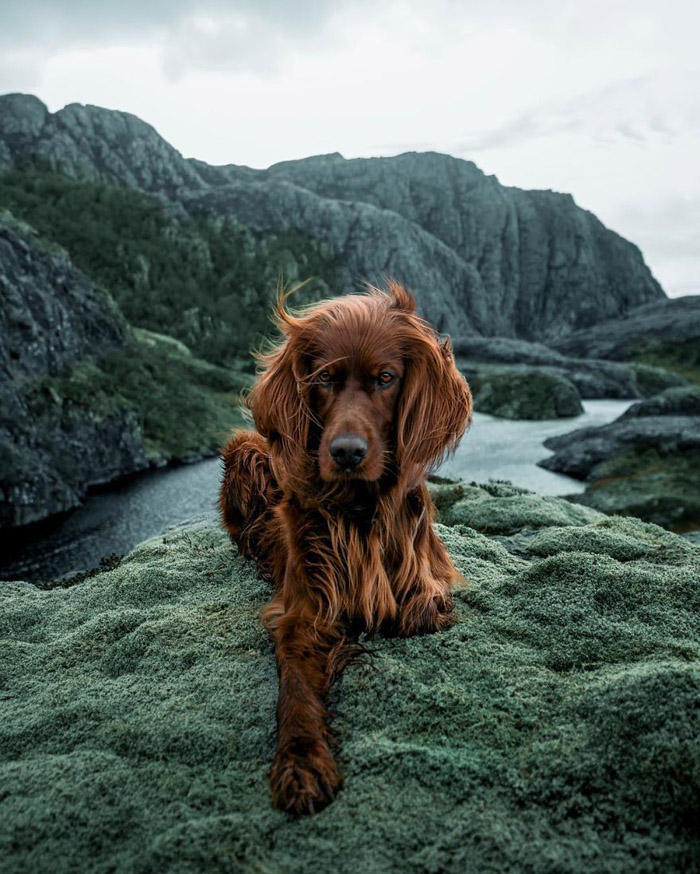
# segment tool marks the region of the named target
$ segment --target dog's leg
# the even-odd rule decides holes
[[[282,587],[263,613],[263,619],[270,630],[275,643],[279,682],[279,694],[277,708],[277,749],[270,775],[272,797],[276,806],[292,813],[314,812],[333,800],[343,783],[331,750],[332,743],[325,700],[331,684],[346,662],[353,648],[346,639],[347,629],[333,594],[339,587],[338,578],[341,568],[333,551],[327,522],[320,514],[307,510],[301,511],[292,504],[284,503],[277,508],[276,518],[285,535],[286,562]]]
[[[270,775],[270,787],[275,806],[294,814],[313,813],[332,801],[342,785],[342,779],[332,753],[325,698],[335,675],[342,667],[344,640],[335,628],[318,623],[305,606],[296,606],[284,612],[280,601],[274,600],[266,612],[266,620],[270,622],[271,614],[278,612],[272,632],[276,645],[276,655],[279,679],[279,694],[277,706],[277,748]]]
[[[410,496],[406,506],[407,520],[404,525],[413,532],[412,550],[403,553],[395,573],[397,601],[399,609],[396,619],[381,629],[386,635],[409,636],[431,633],[445,630],[453,624],[451,586],[461,576],[454,567],[445,547],[436,534],[432,526],[433,506],[428,490],[425,485]]]
[[[272,521],[274,508],[281,500],[281,493],[271,472],[267,442],[261,435],[253,431],[238,431],[230,440],[222,452],[223,472],[219,503],[221,514],[233,542],[237,544],[242,555],[257,559],[263,574],[269,578],[274,576],[275,526]]]

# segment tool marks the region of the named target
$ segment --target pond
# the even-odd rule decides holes
[[[97,566],[103,556],[126,553],[138,543],[161,532],[169,526],[204,516],[215,518],[221,464],[217,458],[192,464],[153,471],[92,491],[82,507],[64,516],[6,535],[1,548],[0,579],[22,579],[30,581],[47,581]],[[586,426],[602,425],[618,417],[632,402],[627,400],[593,400],[584,402],[584,414],[575,418],[540,421],[511,421],[475,413],[474,422],[455,455],[441,467],[439,474],[482,482],[492,479],[507,479],[518,485],[543,494],[560,495],[583,491],[584,483],[537,467],[536,462],[551,454],[541,445],[545,438]]]

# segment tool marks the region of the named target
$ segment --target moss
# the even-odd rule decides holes
[[[462,497],[440,513],[440,520],[448,524],[462,524],[486,534],[508,535],[523,529],[534,529],[554,525],[583,525],[598,519],[600,515],[590,508],[574,505],[562,498],[546,498],[527,492],[503,497],[490,495],[485,490],[472,487]]]
[[[265,779],[274,748],[274,714],[277,680],[272,649],[257,615],[270,593],[250,562],[237,556],[221,531],[202,525],[180,528],[143,544],[117,566],[66,589],[44,592],[27,584],[3,584],[0,618],[0,851],[6,871],[135,871],[415,872],[510,871],[537,872],[686,872],[700,865],[697,825],[700,807],[700,550],[668,532],[635,520],[597,517],[591,523],[542,527],[532,543],[533,562],[509,555],[498,542],[463,525],[438,528],[468,584],[456,587],[457,624],[445,634],[409,639],[374,639],[374,657],[350,665],[332,694],[345,787],[335,803],[314,817],[292,820],[271,808]],[[559,505],[531,495],[500,497],[467,486],[460,500],[506,502],[525,497],[544,504],[540,519]]]
[[[671,343],[660,341],[650,342],[646,347],[636,350],[631,359],[640,364],[673,371],[688,379],[691,383],[700,384],[700,346],[696,338],[683,341],[675,341]]]
[[[258,337],[269,331],[269,310],[281,274],[291,283],[310,279],[299,300],[306,303],[327,296],[336,276],[337,260],[324,244],[302,233],[257,233],[239,223],[200,215],[179,222],[156,196],[95,182],[78,181],[44,168],[28,166],[13,168],[0,176],[0,207],[7,207],[17,218],[28,223],[54,245],[58,244],[68,252],[74,264],[98,285],[108,289],[131,324],[173,336],[187,344],[200,357],[220,364],[247,353]]]
[[[477,411],[509,419],[530,419],[534,420],[576,416],[583,412],[580,395],[577,388],[566,378],[534,368],[509,367],[479,364],[474,368],[466,367],[467,376],[474,395],[474,406]]]
[[[679,372],[675,367],[652,366],[651,364],[645,364],[634,361],[633,364],[636,376],[637,385],[642,396],[646,398],[655,396],[676,387],[676,380],[679,375],[687,379],[687,375]],[[658,359],[660,363],[662,359]]]
[[[590,477],[591,482],[584,494],[572,497],[575,501],[608,513],[634,516],[676,531],[688,530],[700,526],[700,453],[687,451],[682,454],[661,454],[652,448],[644,451],[623,453],[595,467]]]

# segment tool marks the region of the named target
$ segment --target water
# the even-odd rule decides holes
[[[566,433],[583,427],[604,425],[620,416],[633,402],[629,400],[590,400],[583,402],[584,414],[574,418],[537,421],[508,421],[486,414],[475,414],[473,424],[454,456],[441,467],[440,474],[470,481],[484,482],[491,478],[509,480],[517,485],[545,495],[571,494],[584,491],[586,483],[537,467],[537,462],[553,454],[542,445],[547,438]]]
[[[51,580],[99,565],[101,558],[112,553],[125,554],[138,543],[161,532],[168,526],[204,516],[215,518],[220,475],[219,459],[209,459],[198,463],[149,472],[91,493],[84,506],[61,518],[36,525],[25,531],[13,532],[0,545],[0,579]],[[632,401],[594,400],[584,402],[584,414],[576,418],[541,421],[508,421],[484,414],[476,414],[471,428],[455,455],[440,470],[440,474],[483,482],[492,479],[509,479],[515,484],[543,494],[560,495],[583,491],[584,483],[538,468],[535,463],[551,453],[541,445],[546,438],[588,425],[602,425],[617,418]]]

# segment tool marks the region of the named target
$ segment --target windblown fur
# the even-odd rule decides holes
[[[325,698],[332,681],[345,662],[359,632],[408,635],[438,631],[450,625],[450,586],[458,574],[432,526],[433,508],[424,479],[458,443],[471,417],[471,395],[464,379],[455,368],[450,345],[416,314],[414,298],[399,284],[391,281],[386,292],[371,287],[366,294],[336,298],[291,315],[280,300],[276,315],[284,340],[261,360],[260,374],[247,400],[258,431],[236,432],[223,451],[224,472],[220,498],[222,517],[241,553],[256,560],[276,592],[262,614],[275,642],[280,685],[277,713],[278,743],[270,778],[274,804],[293,813],[312,812],[332,800],[342,783],[332,752]],[[337,446],[344,440],[356,448],[351,468]]]

